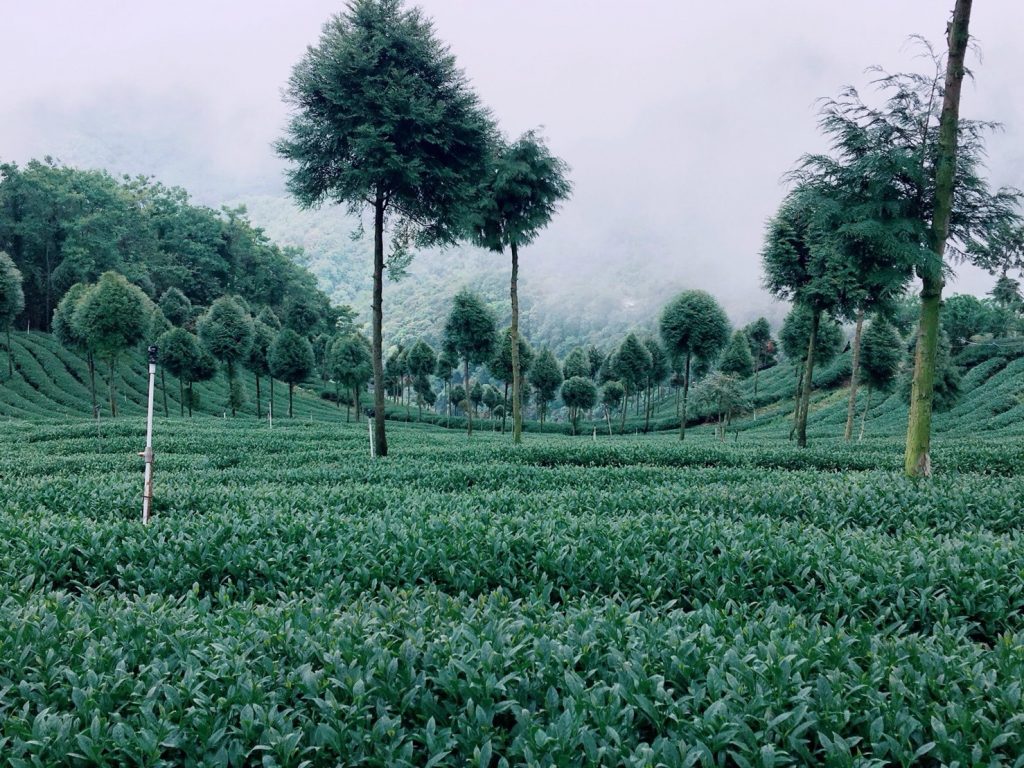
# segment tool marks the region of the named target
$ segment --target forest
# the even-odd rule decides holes
[[[785,311],[731,316],[715,290],[663,290],[656,274],[642,275],[662,303],[641,317],[604,284],[577,298],[530,275],[530,255],[576,192],[573,169],[539,128],[508,136],[425,11],[401,0],[351,0],[296,62],[282,93],[290,115],[273,147],[299,217],[232,204],[214,208],[151,176],[120,176],[47,158],[0,163],[0,586],[0,762],[33,765],[1024,765],[1020,680],[1024,679],[1024,192],[994,183],[985,154],[998,122],[959,115],[962,83],[969,71],[971,0],[957,0],[942,45],[912,37],[916,70],[873,69],[871,90],[840,86],[814,103],[818,143],[791,160],[757,255],[764,294]],[[969,264],[990,276],[986,295],[948,290],[954,271]],[[481,262],[504,264],[501,280],[472,278]]]

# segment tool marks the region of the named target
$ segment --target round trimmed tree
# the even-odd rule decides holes
[[[561,386],[561,396],[564,403],[569,410],[572,427],[572,434],[576,436],[579,416],[582,412],[593,408],[597,401],[597,392],[596,385],[588,378],[576,376],[566,380]]]
[[[659,325],[662,340],[671,358],[683,360],[683,399],[680,423],[680,440],[685,438],[688,397],[691,381],[692,364],[695,357],[709,364],[720,352],[729,339],[729,322],[724,310],[710,294],[699,290],[691,290],[682,293],[673,299],[663,310]]]
[[[370,344],[362,334],[354,332],[340,336],[333,341],[328,351],[328,364],[332,376],[339,385],[344,386],[351,392],[351,400],[356,412],[356,421],[359,422],[360,406],[360,394],[372,376],[372,365]],[[349,415],[347,408],[346,418],[348,421]]]
[[[464,289],[456,295],[444,329],[444,347],[450,356],[461,358],[463,362],[464,385],[472,398],[473,388],[470,381],[470,366],[487,362],[493,357],[496,344],[496,321],[493,313],[476,294]],[[472,427],[473,407],[467,409],[467,434],[472,436]]]
[[[119,358],[127,350],[142,341],[148,329],[148,319],[145,309],[145,294],[121,275],[113,271],[102,274],[97,283],[84,294],[76,308],[73,321],[77,326],[96,356],[108,362],[109,380],[108,384],[111,415],[117,417],[116,391],[116,380]]]
[[[540,423],[543,428],[548,405],[554,398],[563,382],[562,372],[555,356],[548,347],[543,347],[537,357],[529,374],[529,381],[534,390],[535,401],[539,412]]]
[[[313,371],[314,365],[313,351],[309,341],[290,328],[286,328],[280,331],[269,348],[268,359],[272,375],[288,384],[289,407],[288,412],[289,418],[293,418],[293,395],[294,385],[305,381]]]
[[[248,312],[235,298],[225,296],[216,300],[199,320],[197,328],[200,341],[213,357],[225,365],[228,380],[229,396],[228,406],[233,417],[245,398],[237,380],[237,366],[245,361],[249,354],[254,334],[253,322]]]

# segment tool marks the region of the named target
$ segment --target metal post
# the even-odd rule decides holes
[[[373,421],[368,418],[368,429],[369,437],[370,457],[372,458],[376,458],[374,435],[373,426]]]
[[[148,347],[149,378],[147,415],[146,444],[145,451],[139,454],[145,459],[143,503],[143,523],[148,524],[150,517],[152,498],[153,452],[152,441],[156,367],[158,348],[152,345]]]

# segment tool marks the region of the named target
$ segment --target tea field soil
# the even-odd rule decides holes
[[[12,765],[540,765],[1024,765],[1024,449],[1020,440],[943,438],[936,446],[934,480],[914,483],[900,476],[901,445],[891,438],[852,445],[822,440],[803,453],[780,439],[750,438],[722,445],[698,430],[681,445],[674,435],[590,439],[529,435],[518,450],[502,435],[390,426],[391,457],[376,462],[367,457],[366,426],[279,419],[272,430],[249,419],[157,420],[155,520],[140,524],[142,426],[137,418],[102,422],[6,421],[0,427],[0,763]]]

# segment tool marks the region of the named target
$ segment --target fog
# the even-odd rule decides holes
[[[815,124],[815,101],[847,84],[867,87],[866,67],[876,63],[893,70],[922,66],[906,38],[919,32],[941,46],[951,2],[871,0],[849,3],[802,0],[716,3],[507,0],[424,0],[420,3],[508,135],[541,125],[553,149],[570,163],[576,192],[546,233],[524,255],[524,268],[579,285],[627,280],[639,269],[663,275],[663,286],[708,288],[741,320],[773,308],[761,286],[759,257],[763,228],[785,191],[781,178],[802,153],[822,148]],[[113,0],[5,2],[5,43],[0,49],[0,159],[20,162],[50,154],[68,163],[144,174],[184,186],[209,205],[283,193],[283,165],[270,148],[287,119],[280,93],[294,64],[317,38],[323,21],[342,7],[338,2],[183,1],[157,4]],[[989,0],[973,8],[974,82],[964,86],[962,114],[1001,121],[1007,129],[988,143],[992,181],[1024,187],[1024,104],[1017,92],[1023,65],[1024,2]],[[985,293],[993,280],[979,271],[963,267],[951,290]]]

